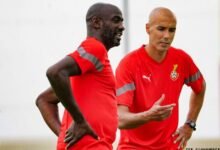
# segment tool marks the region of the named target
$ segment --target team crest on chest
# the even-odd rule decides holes
[[[177,73],[178,64],[174,64],[173,66],[173,70],[171,71],[170,76],[171,80],[176,81],[178,79],[179,75],[178,71]]]

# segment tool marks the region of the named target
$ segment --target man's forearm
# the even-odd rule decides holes
[[[132,113],[127,111],[125,112],[120,112],[120,109],[119,111],[119,128],[122,129],[129,129],[136,128],[146,123],[149,119],[146,119],[149,117],[146,117],[146,113],[145,112],[143,113],[144,112],[136,113]]]
[[[60,129],[61,123],[59,116],[58,107],[56,104],[51,104],[41,103],[43,104],[39,104],[38,107],[41,113],[41,114],[49,128],[58,136],[59,136]]]
[[[205,92],[206,87],[205,86],[205,82],[203,88],[201,92],[197,94],[193,92],[191,93],[190,102],[189,108],[189,112],[187,116],[187,120],[189,120],[196,121],[197,119],[203,104]]]

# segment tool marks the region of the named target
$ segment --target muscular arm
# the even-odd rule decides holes
[[[167,118],[171,115],[173,107],[175,106],[175,104],[171,104],[162,106],[160,105],[161,103],[164,99],[164,95],[162,95],[160,99],[154,103],[154,104],[150,109],[143,112],[135,113],[130,112],[128,107],[123,105],[119,105],[118,107],[119,121],[119,128],[122,129],[126,129],[135,128],[140,126],[150,121],[159,121],[163,120]]]
[[[58,108],[57,104],[58,106],[59,101],[56,96],[52,88],[49,88],[43,92],[38,96],[36,100],[36,104],[40,111],[42,116],[44,119],[49,128],[58,136],[59,135],[60,127],[61,123],[59,117]]]
[[[69,77],[81,74],[81,71],[79,67],[75,61],[71,57],[67,56],[66,57],[54,65],[50,67],[47,71],[47,75],[48,79],[56,94],[59,99],[64,106],[70,114],[76,123],[80,123],[85,121],[83,116],[78,107],[72,94],[70,84]]]
[[[84,135],[89,134],[93,137],[97,139],[98,138],[94,131],[91,128],[85,119],[80,110],[72,93],[69,78],[71,76],[81,75],[81,70],[78,65],[72,57],[66,56],[66,57],[54,65],[50,67],[47,71],[47,76],[50,83],[58,98],[66,109],[70,114],[74,122],[69,128],[66,133],[65,142],[68,143],[67,148],[74,144],[84,136]]]

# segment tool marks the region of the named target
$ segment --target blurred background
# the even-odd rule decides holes
[[[45,74],[47,68],[77,48],[79,43],[86,37],[86,31],[85,16],[88,9],[91,5],[97,2],[108,2],[117,5],[123,12],[126,30],[120,46],[112,49],[109,53],[113,69],[115,69],[120,59],[127,53],[139,47],[147,42],[148,37],[145,31],[145,23],[147,22],[149,13],[155,7],[161,6],[170,8],[176,15],[178,21],[176,35],[173,44],[173,46],[183,49],[190,54],[206,79],[207,85],[207,90],[204,105],[197,121],[197,129],[194,133],[187,147],[190,148],[220,148],[220,80],[220,1],[216,0],[140,0],[136,1],[128,0],[67,0],[63,1],[59,0],[0,0],[0,92],[0,150],[50,150],[55,149],[56,143],[56,136],[49,129],[44,122],[35,104],[35,100],[39,93],[50,86]],[[185,86],[180,97],[180,116],[179,125],[183,124],[185,120],[189,102],[190,89]],[[62,116],[63,108],[60,104],[60,113]],[[117,145],[119,134],[117,136],[114,147]]]

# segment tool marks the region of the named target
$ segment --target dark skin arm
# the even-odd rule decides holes
[[[72,57],[66,56],[66,57],[54,65],[50,67],[47,71],[47,75],[48,79],[58,98],[66,109],[70,114],[71,115],[74,122],[67,131],[66,133],[65,142],[69,144],[67,144],[67,149],[78,141],[85,135],[90,135],[95,138],[99,138],[97,136],[85,119],[80,110],[72,94],[69,78],[71,76],[81,75],[81,70],[78,65]]]
[[[203,88],[201,92],[197,94],[192,91],[190,98],[189,109],[187,117],[187,120],[191,120],[195,122],[196,122],[197,119],[200,111],[202,107],[204,99],[206,87],[205,80],[203,83]],[[175,139],[174,143],[179,142],[180,142],[179,147],[180,148],[185,148],[187,144],[187,141],[191,138],[193,130],[193,129],[188,126],[189,125],[184,124],[179,128],[177,130],[173,135],[173,136],[177,136],[176,141]]]
[[[52,89],[53,88],[49,88],[43,92],[38,96],[36,100],[36,104],[41,113],[42,116],[49,128],[58,136],[60,131],[60,127],[61,123],[59,118],[58,105],[59,101],[56,95]]]

